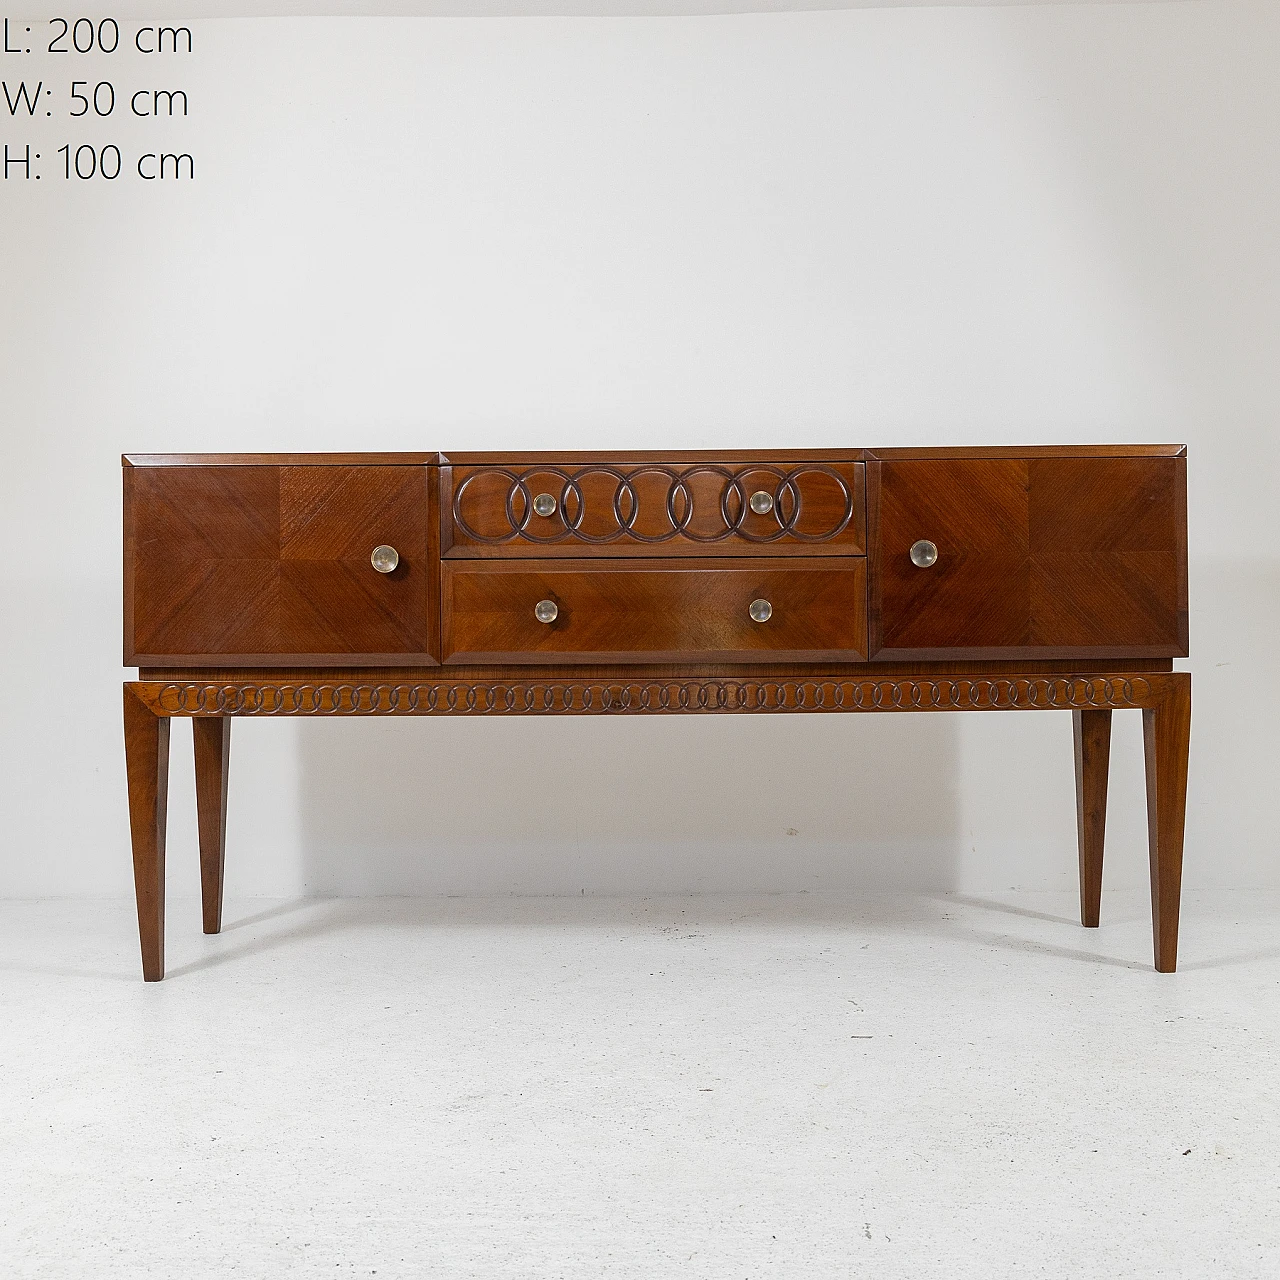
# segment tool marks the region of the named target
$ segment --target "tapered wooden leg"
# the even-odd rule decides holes
[[[1099,920],[1111,732],[1111,710],[1073,710],[1073,718],[1081,922],[1086,927],[1098,927]]]
[[[156,715],[125,685],[124,690],[124,729],[135,887],[144,979],[158,982],[164,975],[165,859],[170,721]]]
[[[1191,709],[1191,679],[1188,673],[1178,673],[1168,682],[1168,693],[1158,706],[1143,713],[1155,966],[1159,972],[1173,972],[1176,968]]]
[[[222,913],[228,774],[231,722],[229,717],[208,718],[199,716],[192,721],[193,729],[204,934],[220,933]]]

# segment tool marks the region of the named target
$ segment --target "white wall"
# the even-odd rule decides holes
[[[128,893],[130,885],[119,713],[121,451],[826,446],[1184,440],[1190,445],[1192,633],[1196,692],[1187,884],[1280,886],[1273,823],[1280,585],[1275,526],[1280,295],[1280,5],[1254,3],[922,9],[684,19],[244,20],[197,23],[195,56],[163,66],[123,55],[109,69],[116,81],[189,89],[195,114],[186,125],[36,123],[33,137],[51,151],[70,138],[189,149],[199,165],[195,184],[2,184],[3,642],[13,686],[4,697],[0,894]],[[233,762],[228,892],[598,892],[916,885],[940,889],[1071,886],[1075,877],[1069,717],[1013,716],[237,723]],[[1139,885],[1145,874],[1139,727],[1134,713],[1116,717],[1108,885]],[[197,886],[189,728],[175,726],[170,858],[173,891]]]

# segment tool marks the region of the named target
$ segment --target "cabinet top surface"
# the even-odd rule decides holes
[[[441,452],[356,453],[215,453],[123,454],[123,467],[239,465],[335,465],[339,466],[444,465],[498,466],[548,464],[624,464],[654,462],[672,463],[813,462],[896,460],[944,458],[1101,457],[1177,457],[1186,455],[1186,444],[1089,444],[1059,445],[950,447],[895,447],[878,449],[692,450],[621,450]]]

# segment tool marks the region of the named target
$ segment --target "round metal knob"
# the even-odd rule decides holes
[[[749,607],[749,614],[752,620],[758,623],[764,623],[770,620],[773,611],[771,603],[766,599],[761,598],[752,601]]]
[[[911,547],[909,552],[910,558],[914,565],[921,568],[927,568],[933,566],[938,558],[938,547],[931,541],[922,539],[915,542]]]
[[[379,573],[388,574],[394,571],[399,563],[399,556],[397,550],[392,546],[383,544],[375,547],[371,553],[370,560],[373,567]]]
[[[750,509],[757,515],[766,515],[774,509],[774,497],[766,491],[761,490],[753,493],[749,500]]]
[[[557,508],[557,500],[552,494],[543,492],[537,495],[533,500],[533,510],[539,517],[548,517],[554,514]]]
[[[553,600],[547,599],[537,602],[534,611],[535,617],[540,623],[549,624],[555,621],[558,616],[558,606]]]

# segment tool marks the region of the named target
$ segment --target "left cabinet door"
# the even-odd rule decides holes
[[[199,465],[126,466],[124,470],[125,576],[125,664],[141,666],[366,665],[389,663],[436,664],[438,651],[437,522],[431,469],[423,466],[301,465]],[[393,547],[399,559],[391,572],[380,572],[370,560],[376,547]]]

